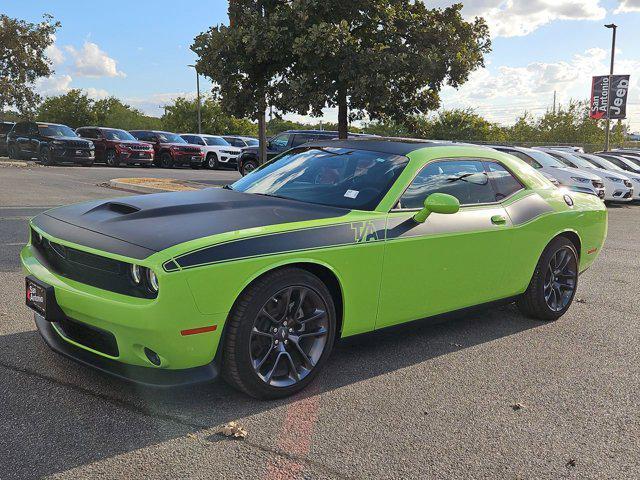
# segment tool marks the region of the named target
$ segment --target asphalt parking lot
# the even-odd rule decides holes
[[[143,389],[108,378],[55,355],[41,340],[23,300],[24,281],[17,256],[27,237],[27,220],[50,206],[127,194],[97,185],[114,177],[158,176],[225,184],[238,177],[232,171],[171,170],[128,168],[33,167],[21,168],[0,165],[0,480],[48,477],[65,478],[329,478],[604,479],[638,478],[640,467],[640,343],[638,287],[640,280],[640,204],[610,208],[609,237],[597,263],[580,278],[577,300],[568,314],[553,324],[524,319],[513,306],[500,307],[436,325],[427,323],[355,338],[339,343],[326,370],[303,396],[279,401],[261,402],[244,396],[222,382],[181,390],[163,391]],[[218,434],[221,424],[236,420],[249,432],[246,440],[232,440]]]

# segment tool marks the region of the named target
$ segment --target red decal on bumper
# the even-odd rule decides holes
[[[182,330],[180,335],[184,336],[202,333],[215,331],[217,329],[217,325],[211,325],[213,326],[209,326],[192,329]]]

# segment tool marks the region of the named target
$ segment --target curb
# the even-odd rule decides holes
[[[190,191],[190,190],[162,188],[161,187],[139,184],[134,184],[127,182],[121,180],[123,179],[114,179],[97,185],[113,189],[132,193],[147,194],[182,191]],[[192,182],[184,182],[177,185],[180,185],[190,187],[194,190],[211,187],[208,185],[200,184]]]
[[[28,163],[24,161],[14,160],[9,160],[8,157],[0,157],[0,165],[4,166],[19,167],[28,167],[29,165]]]

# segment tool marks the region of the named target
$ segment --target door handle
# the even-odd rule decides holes
[[[491,220],[492,224],[497,225],[502,225],[506,224],[506,218],[502,215],[495,215],[491,217]]]

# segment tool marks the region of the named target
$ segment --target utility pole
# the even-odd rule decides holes
[[[610,104],[611,90],[612,78],[614,71],[614,67],[615,47],[616,39],[617,25],[612,23],[610,24],[606,24],[605,27],[613,30],[612,35],[612,43],[611,52],[610,69],[608,85],[607,103],[606,122],[605,143],[604,150],[608,152],[610,145]]]
[[[198,134],[202,134],[201,127],[201,100],[200,93],[199,78],[199,74],[195,65],[187,65],[190,67],[194,68],[196,74],[197,96],[197,118],[198,130]]]
[[[556,90],[554,90],[553,97],[553,112],[555,116],[556,110]]]

